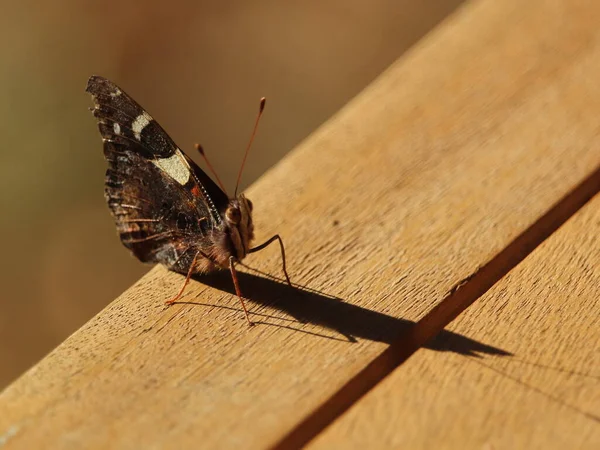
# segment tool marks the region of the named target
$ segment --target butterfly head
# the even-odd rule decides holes
[[[230,240],[232,245],[235,257],[240,260],[247,254],[250,248],[250,244],[254,237],[254,226],[252,220],[252,212],[253,206],[251,201],[242,194],[236,198],[231,199],[225,212],[224,219]]]

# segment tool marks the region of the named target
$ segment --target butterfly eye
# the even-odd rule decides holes
[[[229,223],[234,224],[236,225],[240,223],[241,219],[241,214],[239,209],[235,207],[231,207],[226,210],[226,218]]]
[[[254,210],[253,209],[253,203],[250,201],[252,200],[246,199],[247,204],[250,211]]]

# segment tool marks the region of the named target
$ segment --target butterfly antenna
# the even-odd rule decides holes
[[[234,196],[237,197],[237,192],[247,157],[252,144],[255,137],[259,122],[266,104],[266,98],[262,97],[260,101],[260,105],[259,110],[249,142],[247,146],[241,166],[238,174]]]
[[[213,174],[217,181],[221,189],[227,194],[226,190],[224,186],[216,172],[211,164],[208,159],[203,148],[200,144],[195,144],[195,146],[196,150],[200,153],[211,172]]]

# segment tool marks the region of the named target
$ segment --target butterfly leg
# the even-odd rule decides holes
[[[249,250],[248,253],[252,253],[263,249],[276,240],[279,241],[282,259],[282,266],[283,270],[286,280],[290,287],[293,287],[287,272],[286,266],[286,262],[285,251],[284,246],[282,240],[278,234],[272,237],[268,240],[262,244]]]
[[[191,264],[184,282],[180,290],[175,297],[174,297],[169,300],[165,301],[166,306],[167,305],[171,305],[177,301],[182,295],[189,281],[194,270],[197,258],[200,253],[201,252],[197,252]]]
[[[253,326],[255,324],[250,321],[248,313],[239,286],[237,275],[234,264],[235,260],[234,256],[230,256],[229,261],[229,266],[237,296],[239,298],[246,316],[249,326]]]

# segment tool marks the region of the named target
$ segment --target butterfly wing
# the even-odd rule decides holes
[[[222,223],[221,215],[228,203],[228,197],[190,158],[181,151],[163,129],[146,111],[121,89],[113,83],[99,76],[94,76],[89,79],[86,91],[93,95],[95,106],[93,110],[104,142],[104,153],[109,165],[106,175],[105,196],[115,219],[122,243],[141,261],[161,263],[178,272],[187,272],[199,249],[205,254],[210,253],[210,236]]]

